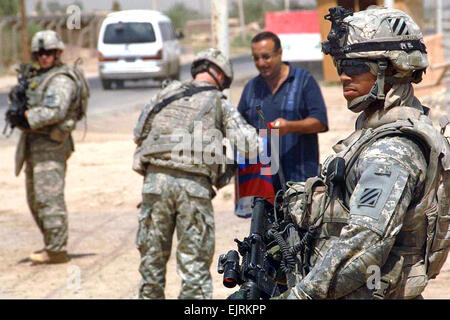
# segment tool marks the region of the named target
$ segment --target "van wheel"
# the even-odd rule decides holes
[[[123,89],[124,87],[124,80],[116,80],[115,82],[117,89]]]
[[[104,80],[102,79],[101,81],[103,89],[106,90],[110,90],[111,88],[112,81],[108,80]]]

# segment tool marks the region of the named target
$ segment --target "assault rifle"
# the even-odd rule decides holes
[[[29,124],[25,117],[25,112],[27,109],[27,100],[26,91],[28,87],[28,80],[30,77],[31,73],[35,71],[34,67],[30,64],[22,63],[17,71],[18,71],[18,84],[12,88],[9,94],[9,103],[8,108],[5,114],[5,126],[3,132],[5,135],[8,125],[10,128],[10,134],[15,127],[29,128]]]
[[[239,290],[230,296],[229,299],[244,299],[248,300],[263,299],[268,299],[279,295],[287,289],[286,282],[292,274],[297,263],[295,247],[289,247],[285,240],[291,232],[295,232],[294,223],[283,218],[281,209],[274,206],[263,198],[255,197],[252,204],[252,216],[249,236],[242,241],[235,239],[239,250],[230,250],[227,254],[223,254],[219,257],[218,272],[223,275],[223,285],[230,288],[240,285]],[[239,253],[242,257],[242,264],[239,263]]]

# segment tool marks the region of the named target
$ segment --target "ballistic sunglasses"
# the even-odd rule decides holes
[[[365,59],[343,59],[341,60],[337,60],[336,64],[338,73],[340,76],[343,72],[344,73],[349,76],[356,76],[370,71],[369,63],[373,63],[373,61]]]
[[[44,49],[40,49],[36,54],[39,56],[44,55],[48,56],[51,55],[56,54],[56,51],[58,50],[52,49],[48,50]]]

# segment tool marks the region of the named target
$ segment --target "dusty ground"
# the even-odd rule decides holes
[[[89,119],[87,136],[83,139],[83,122],[75,132],[76,151],[69,161],[66,183],[66,199],[69,212],[69,252],[72,259],[67,265],[31,266],[27,258],[31,251],[42,248],[42,240],[39,232],[33,221],[26,205],[23,173],[17,178],[13,176],[14,147],[17,137],[1,142],[0,183],[2,191],[0,195],[0,298],[136,298],[137,287],[140,277],[138,272],[139,256],[134,244],[138,211],[135,206],[139,204],[142,178],[131,170],[132,155],[134,150],[132,139],[132,129],[140,110],[129,110],[106,117]],[[233,291],[222,286],[222,277],[216,272],[218,256],[235,247],[233,238],[243,239],[249,229],[250,221],[235,217],[233,213],[234,201],[234,186],[231,184],[221,190],[213,201],[216,226],[216,247],[211,271],[214,281],[213,298],[224,298]],[[330,131],[320,135],[320,148],[322,161],[329,154],[331,145],[351,132],[356,116],[346,110],[339,86],[322,87],[328,109]],[[450,265],[448,262],[438,279],[431,281],[423,295],[427,298],[450,298]],[[173,251],[167,273],[166,298],[177,298],[180,280],[176,273]],[[243,86],[238,84],[231,91],[233,101],[237,102]]]

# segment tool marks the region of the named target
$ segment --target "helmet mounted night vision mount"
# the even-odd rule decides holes
[[[322,50],[324,54],[329,54],[333,56],[339,55],[340,52],[344,46],[346,37],[348,33],[348,27],[343,20],[347,17],[353,15],[353,9],[346,9],[340,6],[335,7],[329,8],[329,13],[324,18],[332,23],[331,30],[327,37],[328,41],[324,41],[322,44]]]

